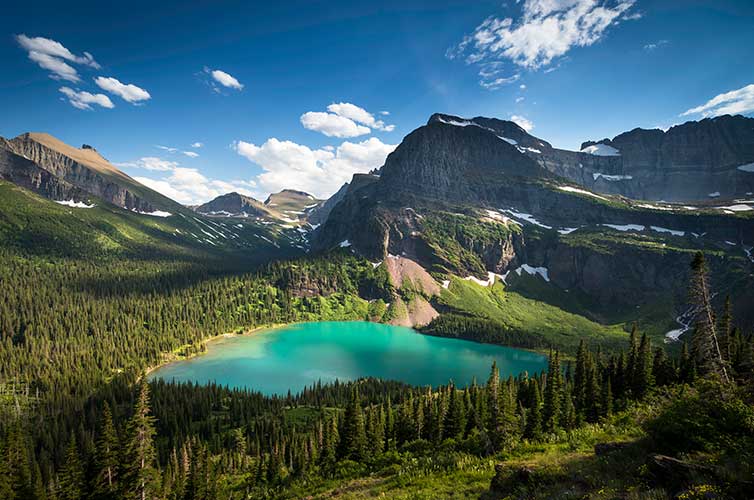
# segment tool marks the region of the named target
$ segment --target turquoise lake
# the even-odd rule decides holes
[[[205,383],[214,382],[232,387],[252,389],[269,395],[296,392],[320,380],[324,383],[336,380],[346,381],[368,376],[397,380],[418,386],[447,384],[451,378],[459,386],[465,386],[475,378],[482,384],[488,378],[492,361],[496,360],[502,377],[523,372],[535,373],[546,369],[546,356],[522,350],[462,340],[425,336],[409,328],[364,322],[316,322],[298,324],[267,330],[248,336],[224,337],[209,343],[207,353],[197,357],[168,364],[151,373],[148,378]]]

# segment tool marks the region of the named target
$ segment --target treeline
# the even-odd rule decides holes
[[[448,313],[439,316],[427,325],[419,328],[420,332],[430,335],[468,340],[479,342],[531,349],[539,349],[546,348],[550,345],[545,337],[535,332],[523,332],[509,329],[504,325],[493,320],[458,314]]]

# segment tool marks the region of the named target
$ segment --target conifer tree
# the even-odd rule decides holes
[[[649,388],[653,385],[652,371],[651,348],[651,342],[645,333],[643,333],[639,347],[636,352],[635,365],[633,372],[633,391],[636,398],[641,399],[645,397]]]
[[[75,437],[72,436],[69,442],[65,457],[65,461],[59,475],[59,488],[58,497],[62,500],[80,500],[84,495],[84,472],[81,463]]]
[[[449,395],[448,410],[445,417],[444,432],[444,437],[457,439],[463,437],[463,433],[466,425],[466,421],[465,410],[463,406],[463,400],[458,393],[452,381],[448,389]]]
[[[729,381],[725,360],[720,347],[714,312],[711,301],[711,296],[708,283],[706,258],[702,252],[698,252],[691,263],[692,273],[690,292],[691,300],[696,312],[695,321],[695,327],[693,340],[694,344],[694,353],[701,367],[705,372],[713,374],[725,382]]]
[[[524,437],[535,440],[539,439],[541,437],[542,429],[541,406],[541,395],[538,382],[536,378],[532,378],[529,383],[529,407],[526,419],[526,427],[524,433]]]
[[[117,434],[113,421],[109,403],[105,402],[103,407],[101,428],[97,444],[95,460],[96,460],[97,474],[95,478],[94,491],[95,498],[109,499],[115,497],[119,488],[119,474],[120,448]]]
[[[149,389],[146,380],[142,380],[137,401],[135,405],[134,413],[128,423],[126,448],[125,452],[126,460],[124,470],[124,494],[126,498],[141,500],[149,500],[157,497],[159,490],[159,473],[156,467],[156,454],[154,449],[155,421],[150,409]]]
[[[559,352],[555,350],[555,353],[550,352],[549,365],[545,388],[543,413],[542,417],[543,421],[543,429],[547,432],[555,432],[559,427],[561,414],[562,384],[562,378],[559,357]]]
[[[364,418],[357,389],[353,388],[351,392],[351,397],[345,411],[342,439],[344,457],[357,461],[361,460],[365,457],[366,451],[366,439]]]

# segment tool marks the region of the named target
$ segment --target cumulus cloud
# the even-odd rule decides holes
[[[104,77],[100,76],[95,79],[95,83],[102,89],[112,94],[117,95],[129,103],[139,103],[150,99],[151,95],[145,90],[133,84],[124,84],[115,78],[111,77]]]
[[[242,141],[236,142],[235,147],[238,153],[261,167],[264,172],[256,178],[260,187],[269,192],[275,192],[285,188],[299,189],[313,194],[318,197],[324,198],[334,193],[344,182],[349,182],[354,173],[365,173],[383,165],[387,155],[395,149],[396,145],[386,144],[373,137],[358,143],[345,141],[334,151],[326,149],[314,149],[289,141],[282,141],[272,137],[260,146]]]
[[[85,52],[80,57],[74,54],[59,42],[43,37],[29,37],[23,33],[14,37],[21,47],[27,51],[29,59],[50,72],[52,78],[65,80],[78,83],[80,79],[76,69],[68,63],[83,65],[97,69],[101,68],[90,53]]]
[[[522,116],[518,115],[511,115],[510,120],[517,124],[526,131],[529,132],[534,128],[534,124],[528,119]]]
[[[162,145],[155,145],[155,147],[162,150],[167,151],[171,153],[174,153],[178,151],[178,149],[174,147],[170,147]]]
[[[354,137],[371,133],[371,129],[365,126],[358,124],[351,119],[334,113],[320,112],[307,112],[300,116],[300,123],[307,129],[319,132],[329,137],[346,138]]]
[[[155,171],[171,171],[180,165],[176,162],[166,160],[156,157],[143,157],[135,161],[129,162],[116,163],[116,166],[127,168],[138,168]]]
[[[242,90],[244,87],[244,85],[238,81],[235,77],[224,71],[218,69],[214,70],[210,70],[209,68],[205,68],[205,72],[209,74],[214,81],[224,87],[236,90]],[[215,86],[215,90],[220,90]]]
[[[203,147],[204,144],[201,142],[195,142],[191,144],[192,149],[193,148],[199,148]]]
[[[512,77],[501,75],[505,61],[526,69],[535,70],[549,64],[575,47],[585,47],[594,44],[604,36],[608,28],[627,18],[629,9],[634,5],[634,0],[525,0],[520,19],[488,17],[458,44],[447,51],[446,56],[450,59],[462,58],[468,64],[478,64],[486,71],[481,75],[483,83],[492,84],[496,79]]]
[[[252,190],[257,186],[254,180],[236,180],[230,181],[208,178],[197,169],[183,167],[177,162],[154,157],[144,157],[135,161],[119,163],[115,165],[124,168],[144,169],[154,172],[161,172],[162,176],[157,178],[141,176],[134,176],[135,180],[174,200],[187,205],[194,205],[206,202],[220,195],[235,191],[250,196],[257,195]]]
[[[199,154],[195,152],[191,151],[183,151],[182,153],[187,156],[193,158],[195,158],[199,156]]]
[[[114,105],[109,98],[109,97],[103,94],[94,94],[84,91],[75,90],[68,87],[61,87],[59,91],[64,94],[71,105],[79,109],[88,110],[92,109],[91,105],[95,104],[105,108],[114,108]]]
[[[326,108],[330,112],[349,119],[373,129],[389,132],[393,131],[395,127],[394,125],[386,125],[382,120],[376,120],[374,116],[363,108],[360,107],[351,103],[345,103],[344,102],[331,104]]]
[[[702,105],[692,108],[680,114],[680,116],[699,115],[703,117],[712,117],[727,114],[742,114],[754,112],[754,84],[750,84],[742,88],[717,95]]]

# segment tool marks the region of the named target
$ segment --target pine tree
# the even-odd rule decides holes
[[[65,457],[65,461],[59,475],[59,490],[58,495],[61,500],[79,500],[83,497],[84,491],[84,474],[80,459],[75,437],[71,436]]]
[[[719,343],[714,312],[711,302],[711,297],[708,282],[706,261],[703,253],[698,251],[692,262],[692,276],[690,290],[691,301],[697,311],[694,335],[694,353],[701,367],[705,372],[713,374],[725,382],[729,381],[726,365]]]
[[[726,295],[722,313],[720,317],[718,328],[719,340],[720,348],[723,359],[729,367],[731,357],[732,309],[730,295]]]
[[[451,383],[448,389],[449,395],[448,411],[445,417],[444,432],[444,437],[457,439],[462,437],[465,429],[466,421],[465,410],[463,404],[463,400],[459,395],[454,385]]]
[[[607,417],[611,415],[613,410],[613,397],[610,378],[608,377],[602,386],[601,407],[602,416]]]
[[[536,378],[532,378],[529,383],[529,402],[526,420],[526,427],[524,433],[524,437],[535,440],[540,439],[542,432],[541,404],[541,396],[538,382]]]
[[[353,388],[351,392],[351,398],[345,410],[343,432],[342,436],[343,450],[343,456],[356,461],[360,461],[365,457],[366,451],[366,439],[364,418],[357,389]]]
[[[159,473],[155,466],[156,454],[154,449],[155,419],[150,413],[149,387],[144,379],[141,384],[138,398],[135,406],[134,413],[128,423],[127,430],[128,439],[125,452],[126,458],[124,470],[124,496],[129,499],[146,500],[157,498],[159,491]]]
[[[95,478],[94,493],[95,498],[109,499],[115,497],[119,487],[119,472],[118,468],[120,457],[120,448],[109,404],[105,402],[102,414],[102,422],[96,450],[96,460],[97,474]]]
[[[635,366],[633,372],[633,393],[637,399],[643,399],[646,395],[649,388],[653,385],[651,353],[651,342],[645,333],[642,335],[640,344],[635,357]]]
[[[586,382],[586,372],[587,352],[586,345],[583,339],[581,339],[578,347],[576,359],[576,366],[574,376],[574,385],[573,394],[575,409],[577,413],[583,413]]]
[[[543,429],[547,432],[554,432],[558,430],[561,416],[562,380],[561,370],[558,350],[554,354],[550,353],[548,373],[545,388],[543,415]]]
[[[502,441],[501,418],[500,403],[499,398],[500,394],[499,379],[499,371],[497,367],[496,361],[493,361],[486,388],[487,396],[487,406],[488,414],[486,420],[486,427],[489,433],[491,442],[494,449],[499,449]]]

